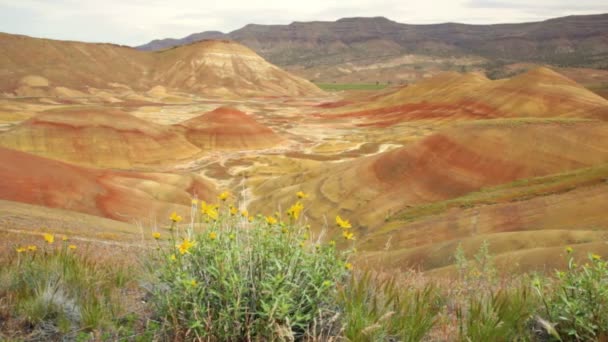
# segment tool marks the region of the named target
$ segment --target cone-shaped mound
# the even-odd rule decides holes
[[[170,212],[175,211],[185,214],[190,212],[190,203],[193,196],[206,200],[214,200],[216,193],[215,187],[198,176],[157,173],[143,173],[93,169],[70,164],[0,147],[0,179],[0,199],[74,211],[130,222],[145,218],[156,218],[164,221]]]
[[[193,144],[205,150],[221,149],[238,150],[249,150],[267,148],[274,146],[282,141],[281,137],[276,134],[272,129],[261,124],[249,115],[233,108],[225,107],[221,107],[212,111],[186,121],[182,122],[178,126],[183,128],[185,137]]]
[[[23,122],[10,130],[0,134],[0,146],[28,152],[47,157],[81,164],[105,167],[126,168],[139,165],[156,165],[169,163],[192,157],[201,151],[190,143],[181,135],[168,127],[145,121],[120,111],[108,109],[76,109],[74,110],[60,110],[48,111]]]
[[[175,49],[171,49],[158,53],[156,65],[157,72],[154,76],[155,82],[174,88],[189,89],[203,94],[222,95],[230,94],[243,95],[271,95],[294,96],[321,94],[320,89],[308,81],[293,75],[269,63],[247,47],[231,41],[218,41],[210,40],[195,43]]]

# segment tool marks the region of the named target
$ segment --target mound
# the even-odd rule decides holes
[[[226,107],[220,107],[210,112],[183,122],[177,126],[183,128],[186,138],[195,145],[203,149],[226,149],[249,150],[266,148],[271,147],[283,141],[273,130],[257,122],[254,118],[247,114],[235,109]]]
[[[156,72],[154,76],[155,82],[179,89],[188,89],[202,94],[219,95],[233,94],[240,95],[259,95],[268,94],[288,96],[317,95],[322,93],[315,85],[303,79],[290,74],[269,63],[250,49],[237,43],[228,41],[203,41],[178,48],[167,50],[157,54],[157,59],[155,66]]]
[[[154,87],[161,87],[152,92],[152,96],[158,95],[158,91],[181,91],[205,95],[272,96],[289,96],[316,95],[324,93],[310,82],[290,74],[267,62],[251,50],[237,43],[226,41],[205,41],[160,52],[143,52],[131,48],[109,44],[95,44],[32,38],[24,36],[0,33],[0,93],[6,92],[26,96],[41,97],[58,94],[48,91],[49,86],[63,87],[87,93],[89,88],[112,90],[114,84],[120,84],[129,89],[144,92]]]
[[[385,126],[408,120],[433,119],[460,119],[510,117],[581,117],[608,120],[608,101],[573,81],[549,69],[540,67],[509,79],[492,81],[478,74],[470,74],[446,73],[403,88],[397,91],[364,104],[339,109],[341,116],[347,116],[365,118],[375,125]]]
[[[600,122],[559,122],[539,123],[535,122],[505,123],[501,121],[494,124],[469,124],[434,134],[410,145],[373,156],[333,165],[306,175],[308,179],[302,183],[300,175],[286,176],[262,185],[255,192],[259,194],[273,194],[257,200],[252,207],[260,211],[289,206],[296,188],[311,193],[317,209],[311,211],[310,216],[319,222],[323,222],[321,215],[326,213],[330,216],[337,211],[356,221],[362,232],[374,230],[383,223],[385,218],[405,208],[452,198],[489,186],[501,184],[519,179],[540,176],[608,162],[608,124]],[[286,190],[277,192],[281,187]]]
[[[175,132],[171,128],[145,121],[117,110],[116,109],[80,109],[48,111],[23,122],[9,130],[0,134],[0,146],[28,152],[47,157],[81,164],[115,168],[126,168],[139,165],[155,165],[164,164],[192,157],[201,151],[190,143],[181,135]]]
[[[199,177],[189,175],[125,172],[84,168],[18,151],[0,148],[0,179],[0,199],[74,211],[129,222],[149,219],[153,222],[164,222],[171,211],[178,211],[184,215],[190,212],[190,203],[192,196],[212,201],[216,194],[214,187]]]

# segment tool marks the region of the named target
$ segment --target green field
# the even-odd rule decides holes
[[[332,91],[355,90],[380,90],[385,88],[389,85],[385,84],[369,84],[347,83],[315,83],[318,87],[325,91]]]

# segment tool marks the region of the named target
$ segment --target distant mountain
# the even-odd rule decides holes
[[[348,63],[370,64],[378,60],[407,55],[421,55],[442,58],[474,57],[482,59],[484,63],[496,62],[509,63],[525,61],[555,65],[600,68],[608,68],[608,14],[570,16],[538,22],[514,24],[478,25],[451,23],[428,25],[412,25],[395,22],[383,17],[363,18],[346,18],[331,22],[295,22],[288,25],[249,25],[226,34],[218,32],[203,32],[180,39],[156,40],[136,48],[143,50],[160,50],[210,37],[234,40],[249,47],[274,64],[292,68],[313,68],[321,66],[336,66]]]
[[[181,39],[174,39],[170,38],[166,39],[154,40],[143,46],[139,47],[140,50],[147,51],[156,51],[165,49],[176,46],[184,45],[203,40],[224,39],[226,38],[226,34],[218,31],[209,31],[205,32],[192,34],[188,36]]]

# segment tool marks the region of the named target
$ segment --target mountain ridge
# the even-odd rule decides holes
[[[342,66],[348,63],[363,60],[372,60],[412,54],[443,58],[470,57],[481,59],[478,64],[499,62],[504,63],[529,62],[542,63],[557,66],[569,66],[599,68],[608,68],[608,14],[574,15],[535,22],[482,25],[450,23],[416,25],[399,23],[384,17],[360,17],[344,18],[334,21],[293,22],[286,25],[267,25],[249,24],[239,29],[226,33],[211,31],[196,33],[183,38],[158,40],[135,47],[141,50],[162,50],[172,46],[186,44],[208,35],[236,41],[249,47],[272,63],[290,70],[300,68],[306,70],[321,66]],[[315,72],[301,72],[302,76],[314,78]]]

